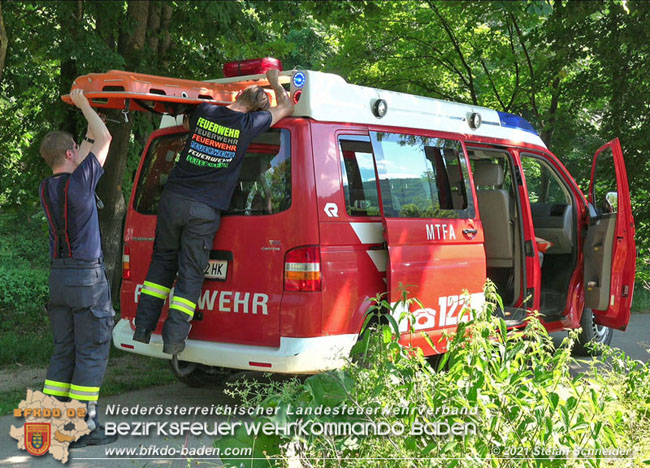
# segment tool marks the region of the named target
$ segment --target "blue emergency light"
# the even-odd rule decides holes
[[[293,76],[293,83],[296,88],[301,88],[304,86],[306,78],[304,73],[302,72],[296,72]]]
[[[527,121],[523,117],[505,112],[497,111],[500,121],[501,126],[509,128],[518,129],[537,135],[538,134],[534,127]]]

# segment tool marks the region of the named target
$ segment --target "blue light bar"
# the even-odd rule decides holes
[[[304,73],[302,72],[296,72],[293,77],[293,83],[296,88],[301,88],[304,86],[306,78]]]
[[[503,127],[519,129],[539,136],[537,132],[533,126],[527,121],[522,117],[512,114],[504,112],[497,111],[500,121],[501,126]]]

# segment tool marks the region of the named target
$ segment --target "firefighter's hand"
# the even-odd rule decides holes
[[[275,69],[271,69],[266,71],[266,76],[269,82],[272,86],[276,83],[278,83],[279,70]]]
[[[77,107],[81,109],[85,106],[90,106],[88,99],[86,98],[82,89],[75,89],[71,91],[70,96],[72,101],[75,105]]]

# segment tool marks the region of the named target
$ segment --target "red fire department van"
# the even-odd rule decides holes
[[[582,327],[581,346],[589,341],[610,342],[613,329],[626,329],[634,288],[635,257],[634,224],[622,151],[617,139],[603,145],[594,156],[589,192],[586,197],[558,158],[550,153],[532,126],[521,117],[479,107],[349,84],[337,75],[304,70],[282,72],[280,77],[296,104],[294,113],[257,138],[248,149],[237,188],[214,241],[189,339],[181,357],[187,372],[208,372],[221,367],[285,373],[315,373],[341,366],[356,340],[374,296],[386,292],[391,303],[398,303],[404,287],[426,306],[400,322],[402,342],[421,347],[428,356],[446,351],[442,333],[455,328],[468,291],[473,305],[481,304],[484,281],[490,277],[503,298],[508,325],[517,326],[528,311],[538,310],[548,331]],[[160,330],[166,317],[166,306],[149,345],[132,341],[136,308],[152,252],[159,197],[187,136],[177,119],[169,118],[150,137],[136,174],[125,223],[121,317],[112,334],[116,348],[164,359]],[[96,106],[178,113],[181,105],[203,99],[220,104],[231,103],[239,90],[252,83],[267,84],[260,68],[248,76],[226,78],[207,83],[115,72],[78,78],[73,87],[84,87]],[[421,335],[427,333],[437,348],[432,349]]]

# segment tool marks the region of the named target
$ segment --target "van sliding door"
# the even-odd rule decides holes
[[[466,290],[479,302],[482,298],[482,290],[485,279],[485,257],[482,228],[475,214],[474,196],[469,179],[466,153],[460,141],[419,135],[378,132],[371,132],[371,138],[380,183],[381,209],[389,255],[389,267],[387,271],[388,292],[391,304],[398,303],[405,292],[422,303],[423,308],[414,304],[410,307],[411,317],[406,317],[404,306],[399,306],[395,314],[404,338],[410,331],[429,330],[433,332],[455,326],[461,320],[460,313],[468,300],[462,297]]]

